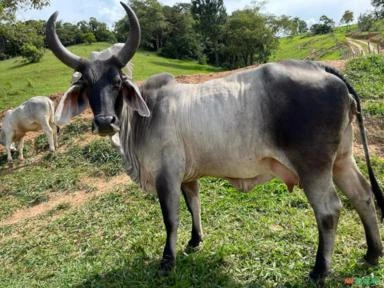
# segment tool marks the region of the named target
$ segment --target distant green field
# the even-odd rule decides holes
[[[48,50],[47,51],[41,62],[33,64],[22,64],[21,58],[15,58],[3,61],[0,61],[0,111],[6,108],[15,106],[19,104],[23,101],[35,95],[49,95],[58,92],[63,92],[68,88],[71,78],[72,70],[63,64]],[[191,61],[169,59],[160,57],[153,53],[138,51],[133,58],[134,68],[134,80],[143,80],[154,74],[162,72],[168,72],[177,75],[204,73],[216,71],[220,69],[207,65],[201,65]],[[91,51],[98,51],[106,48],[111,45],[107,43],[97,43],[90,45],[78,45],[69,48],[74,53],[81,56],[88,57]]]
[[[334,60],[343,59],[345,52],[348,48],[346,42],[345,35],[342,30],[337,30],[336,32],[327,34],[314,36],[310,35],[303,35],[281,38],[279,42],[279,47],[276,52],[272,55],[271,60],[275,61],[287,59],[300,59],[323,60]]]

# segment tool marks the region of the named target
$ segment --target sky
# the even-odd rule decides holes
[[[17,20],[40,19],[47,20],[53,12],[59,11],[58,21],[76,23],[82,20],[89,20],[90,17],[94,17],[99,21],[107,23],[111,29],[114,23],[123,17],[125,13],[119,2],[122,0],[51,0],[51,5],[41,10],[21,10],[17,12]],[[371,0],[267,0],[263,10],[264,13],[271,14],[278,16],[283,14],[294,17],[298,17],[306,21],[309,26],[318,22],[319,18],[323,15],[333,19],[337,25],[346,9],[354,12],[355,20],[361,14],[366,12],[372,10]],[[250,5],[254,1],[250,0],[224,0],[224,5],[228,14],[235,10],[242,9]],[[190,0],[159,0],[160,4],[172,6],[177,3],[184,2],[190,3]]]

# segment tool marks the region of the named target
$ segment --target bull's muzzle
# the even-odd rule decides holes
[[[94,119],[92,125],[92,132],[101,136],[111,136],[118,132],[119,132],[118,120],[115,116],[103,115],[96,115]]]

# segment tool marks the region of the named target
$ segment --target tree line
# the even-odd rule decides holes
[[[176,4],[172,6],[162,5],[156,0],[130,0],[130,5],[138,16],[142,29],[141,48],[150,51],[154,51],[166,57],[181,59],[195,59],[202,63],[207,63],[230,68],[240,67],[258,63],[265,63],[278,44],[278,37],[302,34],[304,33],[321,34],[332,32],[336,22],[324,15],[320,17],[319,22],[308,28],[306,22],[297,17],[267,15],[262,13],[262,4],[256,2],[251,6],[234,12],[228,16],[222,0],[193,0],[189,3]],[[44,40],[45,21],[41,20],[17,21],[15,17],[15,11],[21,7],[40,8],[49,4],[50,0],[0,0],[0,60],[21,55],[29,62],[37,62],[42,56],[45,45]],[[125,42],[129,27],[126,16],[116,22],[112,30],[105,24],[92,17],[87,21],[81,21],[75,24],[57,21],[57,32],[62,42],[65,46],[83,43],[92,43],[97,41],[114,42]],[[353,21],[353,12],[346,10],[339,23],[348,24]],[[378,1],[378,8],[384,0],[373,0],[373,4]]]

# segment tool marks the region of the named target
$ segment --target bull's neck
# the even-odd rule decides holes
[[[121,122],[119,135],[120,137],[120,146],[121,144],[120,150],[122,154],[126,171],[129,176],[135,183],[140,184],[140,164],[137,156],[137,152],[135,148],[134,133],[133,128],[132,130],[133,113],[128,113],[130,112],[127,106],[124,103],[120,118]]]

